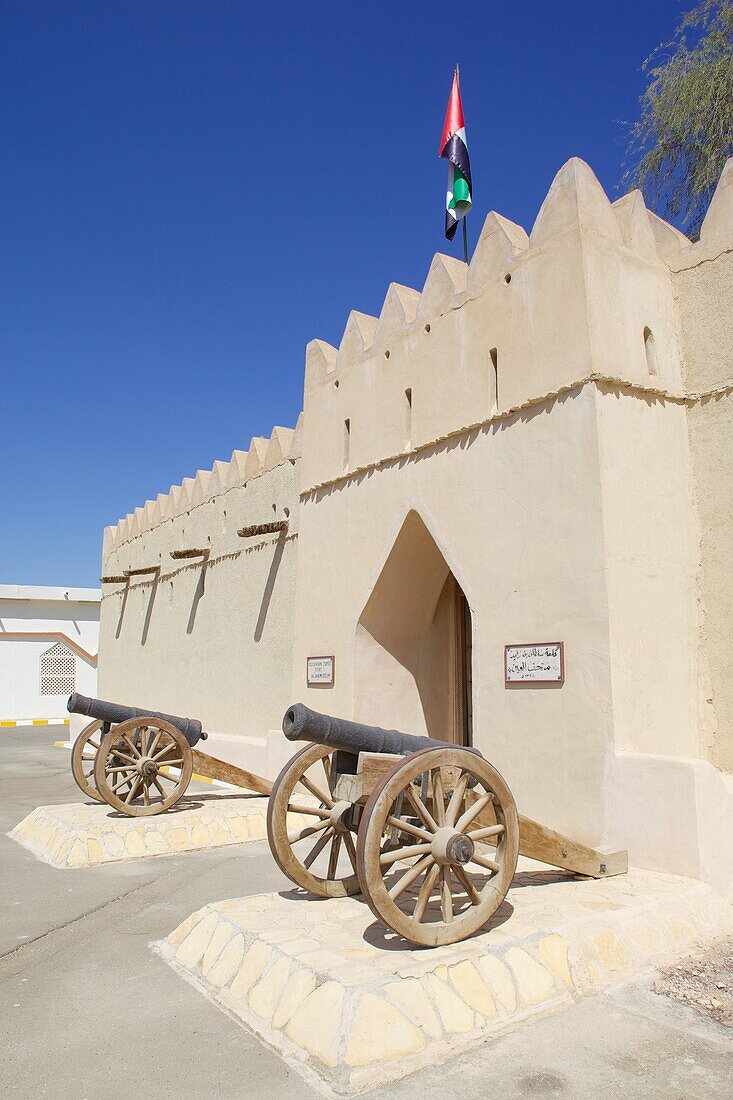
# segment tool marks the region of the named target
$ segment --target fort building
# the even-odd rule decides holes
[[[104,698],[200,718],[212,753],[272,778],[292,750],[278,731],[283,711],[295,699],[328,713],[478,747],[507,779],[522,813],[590,845],[628,848],[631,863],[703,879],[727,896],[733,884],[733,160],[728,161],[695,244],[647,210],[638,190],[612,203],[585,162],[573,158],[559,170],[530,231],[490,212],[469,265],[436,254],[421,291],[390,284],[379,317],[351,312],[339,348],[314,339],[306,350],[303,413],[294,429],[280,428],[144,504],[104,533],[98,693]],[[563,675],[538,673],[531,655],[562,642]],[[507,680],[507,662],[525,653],[525,678]]]

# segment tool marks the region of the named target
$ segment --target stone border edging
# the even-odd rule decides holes
[[[601,990],[636,977],[640,971],[689,949],[699,936],[711,936],[733,927],[733,911],[707,885],[652,872],[634,872],[605,882],[576,882],[567,876],[527,886],[509,891],[513,915],[487,932],[463,943],[433,950],[391,949],[366,906],[359,899],[299,900],[295,891],[219,902],[196,911],[153,950],[220,1007],[303,1071],[337,1093],[350,1094],[403,1076]]]
[[[7,835],[45,862],[59,869],[73,868],[202,850],[266,839],[267,797],[244,794],[239,798],[207,795],[189,795],[173,811],[152,817],[125,817],[99,803],[79,803],[37,807]],[[294,828],[302,827],[310,822],[304,815],[290,815]]]

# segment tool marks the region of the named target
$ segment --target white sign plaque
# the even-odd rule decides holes
[[[332,655],[328,656],[315,656],[307,658],[307,686],[333,686],[335,678],[335,657]]]
[[[564,684],[564,646],[562,642],[505,645],[505,684],[528,683]]]

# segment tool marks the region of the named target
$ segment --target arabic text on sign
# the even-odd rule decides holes
[[[506,666],[505,670],[507,682],[537,681],[544,682],[562,682],[563,677],[561,643],[508,646],[506,650]]]

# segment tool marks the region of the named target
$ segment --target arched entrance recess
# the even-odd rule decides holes
[[[425,524],[415,511],[409,512],[359,620],[355,638],[355,719],[460,744],[472,744],[471,637],[471,616],[465,596]]]

